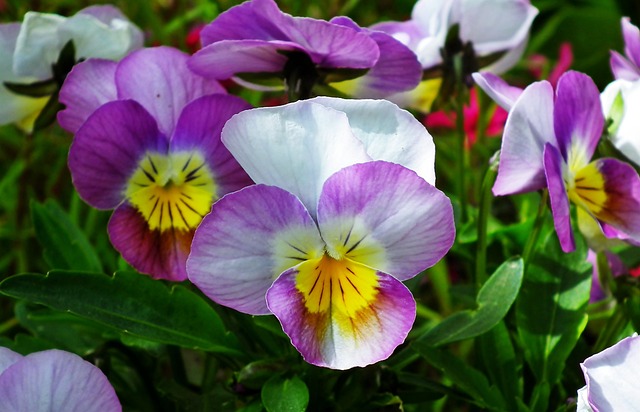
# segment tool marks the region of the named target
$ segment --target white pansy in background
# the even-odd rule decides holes
[[[640,400],[638,396],[638,383],[640,379],[640,370],[637,366],[640,362],[640,337],[636,333],[631,337],[626,338],[609,348],[588,358],[581,365],[587,385],[578,391],[578,412],[596,411],[600,412],[619,411],[633,411],[638,409],[638,404]]]
[[[100,369],[75,354],[59,350],[48,350],[23,356],[4,347],[0,347],[0,409],[4,412],[20,412],[24,411],[35,412],[61,411],[70,412],[118,412],[122,410],[114,389]]]
[[[118,61],[132,51],[143,47],[143,35],[140,29],[132,23],[115,7],[106,5],[85,8],[69,18],[50,13],[27,12],[22,23],[10,23],[0,25],[0,99],[3,103],[0,109],[0,125],[14,123],[26,131],[30,131],[35,120],[49,99],[63,79],[54,79],[52,67],[58,60],[61,52],[67,43],[72,39],[75,49],[74,61],[90,58],[101,58]],[[53,80],[48,91],[39,93],[38,97],[32,97],[20,94],[8,89],[4,83],[26,85]]]

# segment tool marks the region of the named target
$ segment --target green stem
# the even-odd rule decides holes
[[[452,305],[449,291],[450,287],[450,282],[448,270],[448,266],[445,260],[441,260],[435,265],[428,270],[428,278],[431,280],[437,301],[440,308],[440,312],[443,317],[452,312]]]
[[[538,238],[545,220],[548,198],[548,191],[544,188],[539,204],[537,213],[532,230],[524,249],[522,257],[526,268],[538,242]]]
[[[487,229],[489,216],[491,208],[491,204],[493,197],[491,190],[497,174],[497,168],[490,166],[487,170],[481,186],[481,195],[479,207],[477,227],[477,232],[478,236],[477,240],[476,259],[476,285],[478,289],[483,285],[487,278],[486,269]]]
[[[467,210],[465,175],[467,159],[466,140],[466,134],[464,128],[464,106],[465,100],[462,91],[463,86],[462,82],[458,79],[458,88],[456,98],[456,124],[458,149],[457,164],[458,195],[461,209],[461,222],[465,223],[468,217]]]
[[[216,381],[217,367],[217,361],[210,353],[206,353],[205,361],[204,372],[201,385],[201,392],[203,395],[203,400],[202,404],[203,408],[202,411],[211,411],[213,406],[211,403],[212,400],[209,394],[212,392],[214,386]]]
[[[621,304],[617,304],[608,322],[606,322],[604,329],[599,335],[595,345],[593,353],[597,353],[612,345],[615,341],[617,337],[627,324],[628,320],[627,320],[623,306]]]
[[[4,334],[5,333],[11,329],[19,324],[18,319],[14,317],[8,320],[1,324],[0,325],[0,335]]]

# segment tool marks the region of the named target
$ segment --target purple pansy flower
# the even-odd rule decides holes
[[[640,378],[640,371],[637,366],[640,362],[640,337],[635,334],[631,337],[625,338],[611,347],[588,358],[580,365],[584,374],[586,386],[578,391],[578,412],[593,412],[630,411],[637,410],[637,405],[640,400],[638,396],[637,383]]]
[[[625,45],[625,57],[615,51],[611,51],[610,63],[611,69],[616,79],[635,81],[640,79],[640,30],[634,25],[630,21],[629,17],[623,17],[621,20],[622,32]]]
[[[57,411],[82,412],[118,412],[122,410],[120,403],[113,388],[101,370],[75,354],[59,350],[48,350],[23,356],[6,348],[0,347],[0,406],[2,411],[25,411],[34,412]]]
[[[387,358],[405,338],[415,318],[415,303],[410,292],[401,282],[412,277],[441,259],[452,245],[455,233],[451,203],[445,195],[434,187],[434,146],[430,135],[412,115],[387,101],[316,98],[279,107],[255,109],[235,115],[223,129],[223,141],[257,184],[228,195],[216,203],[197,230],[187,265],[189,279],[214,301],[249,314],[275,314],[294,345],[309,363],[339,369],[363,366]]]
[[[274,0],[252,0],[231,8],[222,14],[200,32],[203,48],[193,56],[189,64],[194,71],[204,76],[216,79],[232,78],[249,87],[261,87],[256,84],[259,78],[265,79],[281,78],[291,87],[311,87],[316,83],[329,83],[361,76],[368,70],[374,68],[379,60],[385,54],[380,66],[367,77],[370,94],[387,94],[415,87],[421,75],[419,65],[409,49],[387,36],[359,28],[355,23],[345,18],[332,22],[303,17],[295,17],[281,12]],[[399,59],[396,65],[389,59]],[[275,84],[275,88],[282,88],[282,84]]]
[[[627,237],[636,240],[640,238],[640,179],[637,173],[631,166],[616,159],[606,158],[590,161],[602,133],[604,119],[601,108],[598,89],[589,77],[581,73],[570,71],[561,76],[555,95],[550,83],[543,81],[528,86],[512,107],[507,120],[501,149],[498,173],[493,189],[494,195],[506,195],[533,191],[548,187],[555,228],[563,250],[567,252],[575,248],[570,219],[570,202],[574,203],[598,221],[604,234],[608,237]]]
[[[116,209],[108,225],[110,238],[115,247],[133,267],[154,277],[179,281],[186,279],[185,264],[194,231],[215,200],[227,193],[244,187],[252,182],[221,142],[220,135],[224,123],[233,115],[251,106],[237,97],[216,93],[223,91],[219,84],[196,76],[186,68],[187,55],[172,48],[162,47],[142,50],[132,54],[117,64],[100,60],[88,61],[76,66],[63,86],[61,98],[68,108],[59,114],[60,125],[76,133],[69,152],[69,166],[77,192],[89,204],[99,209]]]

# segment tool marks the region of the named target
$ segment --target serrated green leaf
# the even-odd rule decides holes
[[[505,402],[502,396],[496,387],[490,386],[486,376],[483,373],[469,365],[463,360],[455,356],[448,352],[430,346],[423,342],[413,342],[411,347],[433,366],[443,372],[446,377],[454,384],[471,397],[477,405],[488,410],[497,410],[501,411],[506,410]]]
[[[473,310],[467,310],[456,313],[445,319],[418,339],[431,346],[437,346],[478,336],[489,331],[502,320],[517,297],[523,277],[523,262],[521,258],[512,258],[502,264],[486,282],[480,290],[477,296],[477,308]]]
[[[111,277],[101,274],[72,271],[52,271],[46,275],[34,274],[15,275],[0,283],[0,293],[16,298],[26,299],[59,310],[67,311],[94,320],[135,336],[157,342],[208,351],[240,356],[235,338],[226,331],[222,322],[213,308],[199,296],[179,284],[169,288],[164,283],[136,273],[118,272]]]
[[[276,375],[269,379],[262,388],[261,395],[263,405],[268,412],[305,412],[309,401],[309,392],[305,383],[297,375],[291,378],[287,378],[280,375]]]
[[[562,252],[555,233],[551,233],[546,239],[544,247],[534,258],[525,275],[521,292],[516,304],[516,317],[518,333],[524,350],[525,357],[538,382],[548,382],[551,386],[560,379],[566,360],[587,323],[586,309],[588,305],[592,272],[591,265],[586,260],[586,245],[580,237],[576,238],[577,248],[572,254]]]
[[[52,268],[68,270],[83,270],[95,272],[102,272],[102,266],[100,260],[84,234],[72,221],[69,217],[56,202],[50,200],[42,204],[35,202],[31,203],[31,213],[36,236],[44,250],[44,257],[46,261]]]

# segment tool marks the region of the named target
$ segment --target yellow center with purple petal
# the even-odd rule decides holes
[[[371,306],[378,293],[378,276],[375,270],[346,258],[340,259],[335,259],[326,254],[319,258],[307,260],[297,267],[296,288],[303,295],[305,306],[309,313],[316,313],[331,312],[336,318],[346,321],[357,317],[358,312]]]
[[[570,200],[595,215],[599,214],[605,207],[607,200],[607,194],[605,190],[605,181],[596,164],[592,162],[583,167],[578,169],[575,173],[572,181],[567,183],[567,190]]]
[[[216,199],[216,188],[213,176],[200,152],[178,152],[166,155],[157,153],[146,153],[139,163],[137,168],[128,182],[126,196],[129,202],[140,212],[147,222],[150,229],[164,231],[170,229],[186,231],[195,229],[210,210],[211,206]]]

